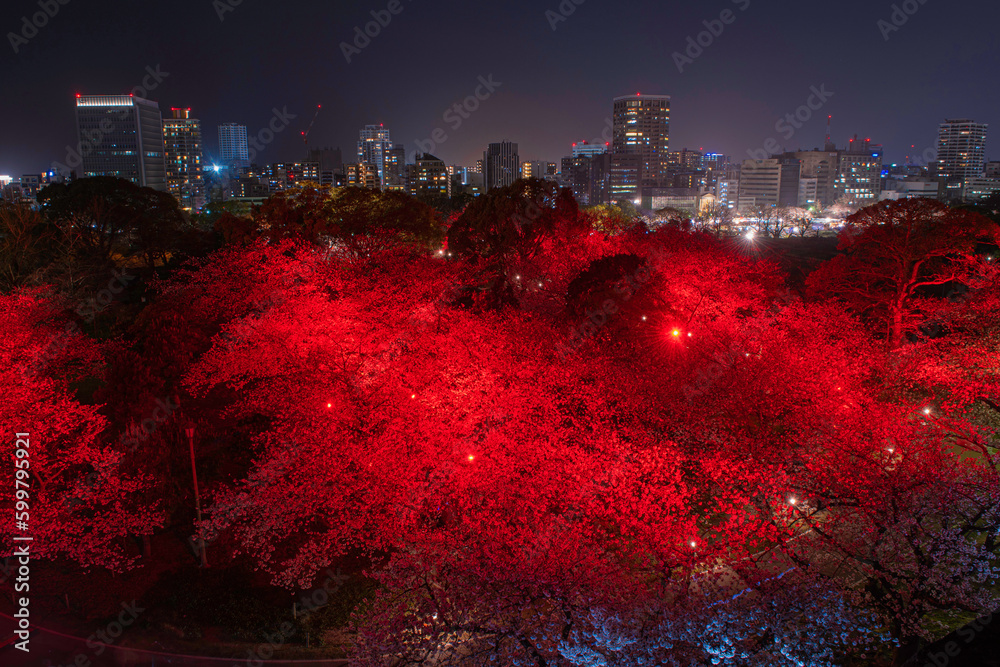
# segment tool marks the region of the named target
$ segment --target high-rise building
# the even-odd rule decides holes
[[[966,119],[947,120],[939,128],[937,174],[950,182],[964,181],[982,176],[984,172],[985,156],[985,147],[988,125],[979,123]]]
[[[623,154],[615,153],[610,156],[609,175],[610,199],[613,204],[624,200],[633,201],[641,198],[641,184],[640,180],[642,171],[643,157],[638,154]]]
[[[408,191],[406,164],[406,152],[404,144],[395,144],[389,151],[386,156],[385,179],[385,190]]]
[[[410,184],[410,191],[413,196],[431,198],[451,197],[451,179],[448,168],[444,162],[435,156],[428,154],[421,154],[416,156],[415,163],[412,170],[412,176]]]
[[[76,114],[83,176],[112,176],[160,191],[166,191],[163,130],[162,117],[157,103],[130,95],[78,95],[76,101]]]
[[[381,125],[367,125],[360,131],[357,154],[359,164],[369,164],[374,167],[382,187],[389,186],[389,176],[398,177],[394,170],[398,167],[400,175],[405,161],[405,149],[403,161],[397,165],[393,164],[391,153],[394,147],[390,137],[390,131]]]
[[[809,206],[816,206],[823,208],[833,205],[837,199],[837,185],[840,172],[840,152],[835,149],[828,151],[802,151],[786,154],[779,157],[797,159],[801,164],[801,179],[815,179],[815,187],[810,185],[804,197]],[[801,196],[799,205],[804,206]]]
[[[723,154],[717,153],[707,153],[703,156],[701,168],[705,173],[706,186],[710,188],[714,188],[720,178],[724,178],[730,163],[729,157]]]
[[[678,173],[683,173],[701,170],[703,165],[704,156],[700,151],[696,151],[689,149],[683,149],[679,151],[672,151],[668,152],[668,162],[673,172]]]
[[[586,141],[572,143],[572,157],[587,156],[601,155],[609,152],[610,146],[609,144],[592,144]]]
[[[856,136],[850,141],[847,149],[839,152],[839,165],[835,191],[838,202],[857,207],[869,206],[880,201],[883,147],[872,143],[870,138],[860,142]]]
[[[616,97],[613,104],[613,132],[612,151],[614,155],[640,156],[637,188],[668,186],[670,170],[669,155],[669,135],[670,97],[661,95],[644,95]]]
[[[219,157],[222,167],[228,170],[230,177],[236,178],[242,175],[250,166],[248,137],[246,126],[235,123],[225,123],[219,126]]]
[[[744,211],[749,211],[756,207],[767,206],[797,206],[799,201],[799,182],[801,166],[798,160],[787,158],[771,158],[763,160],[745,160],[742,165],[739,183],[739,208]]]
[[[178,201],[183,209],[197,211],[205,204],[202,153],[202,138],[200,121],[190,117],[190,108],[185,109],[173,108],[172,113],[173,117],[163,121],[167,189]]]
[[[599,153],[590,155],[580,155],[570,158],[567,166],[568,172],[563,175],[564,179],[573,190],[574,196],[581,206],[591,206],[609,203],[610,199],[610,155],[606,153]]]
[[[521,164],[518,153],[518,144],[505,141],[497,143],[491,143],[484,153],[483,166],[484,182],[486,191],[510,185],[519,179]]]

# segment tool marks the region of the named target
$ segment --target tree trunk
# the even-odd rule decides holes
[[[903,304],[897,301],[891,308],[890,317],[889,342],[891,349],[897,349],[901,347],[903,343]]]

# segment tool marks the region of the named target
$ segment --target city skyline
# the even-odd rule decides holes
[[[311,145],[351,149],[359,126],[383,122],[410,154],[438,129],[448,137],[430,152],[450,164],[472,165],[487,144],[506,138],[519,144],[525,160],[559,161],[572,142],[600,138],[610,115],[607,100],[636,91],[673,97],[671,145],[740,156],[775,137],[789,151],[822,148],[827,115],[833,115],[833,138],[839,145],[859,131],[885,146],[887,164],[937,146],[937,127],[948,118],[973,118],[986,125],[995,123],[996,96],[978,83],[998,60],[986,47],[985,20],[969,25],[946,21],[961,5],[926,5],[889,30],[893,9],[854,1],[832,16],[818,8],[799,7],[777,16],[743,0],[732,4],[733,22],[718,22],[718,11],[705,7],[672,9],[669,24],[655,20],[667,11],[640,2],[649,21],[631,22],[635,45],[612,49],[604,36],[628,18],[612,7],[591,3],[577,5],[571,14],[519,3],[497,8],[436,7],[430,11],[407,4],[360,49],[340,46],[367,42],[356,33],[384,9],[307,2],[286,9],[286,21],[302,23],[304,36],[293,40],[266,32],[274,13],[245,4],[222,11],[209,4],[180,18],[164,7],[138,7],[114,1],[84,13],[69,3],[34,36],[7,52],[11,86],[37,102],[32,107],[0,111],[5,126],[25,129],[7,136],[0,154],[0,173],[34,173],[60,161],[77,139],[66,103],[76,94],[112,94],[147,85],[147,97],[164,108],[195,107],[203,123],[207,159],[217,150],[212,130],[224,121],[245,124],[251,132],[266,127],[275,107],[296,116],[260,157],[264,163],[299,159],[301,138],[318,103],[324,108],[309,138]],[[424,59],[405,57],[419,44],[429,58],[477,47],[481,40],[490,58],[449,58],[447,76],[427,67]],[[176,41],[122,33],[120,40],[100,39],[137,18],[156,23]],[[259,68],[236,63],[256,63],[252,43],[271,38],[283,58]],[[864,66],[872,57],[897,58],[904,53],[906,66],[872,76]],[[830,93],[805,123],[795,119],[796,112],[810,103],[813,88]],[[208,45],[232,56],[204,62],[195,57]],[[7,18],[10,34],[19,35],[20,17]],[[818,34],[800,30],[803,22],[823,26]],[[822,48],[841,44],[846,33],[855,49]],[[557,53],[580,66],[560,69]],[[916,47],[931,40],[940,46],[933,53]],[[426,34],[451,40],[427,46]],[[776,42],[761,40],[767,33],[781,36]],[[34,4],[16,8],[29,17]],[[747,75],[766,68],[768,77]],[[647,57],[629,60],[640,48]],[[76,33],[94,36],[84,44]],[[976,6],[981,15],[998,11]]]

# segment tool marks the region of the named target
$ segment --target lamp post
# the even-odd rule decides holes
[[[202,519],[200,503],[200,499],[197,476],[195,462],[194,441],[195,427],[189,427],[184,430],[188,438],[194,489],[197,520],[200,525]],[[205,540],[199,536],[201,568],[207,568],[206,547]]]

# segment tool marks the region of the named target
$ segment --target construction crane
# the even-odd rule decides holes
[[[322,105],[317,105],[317,109],[312,121],[306,131],[302,132],[302,135],[306,151],[306,161],[310,158],[308,137],[313,128],[322,108]]]

